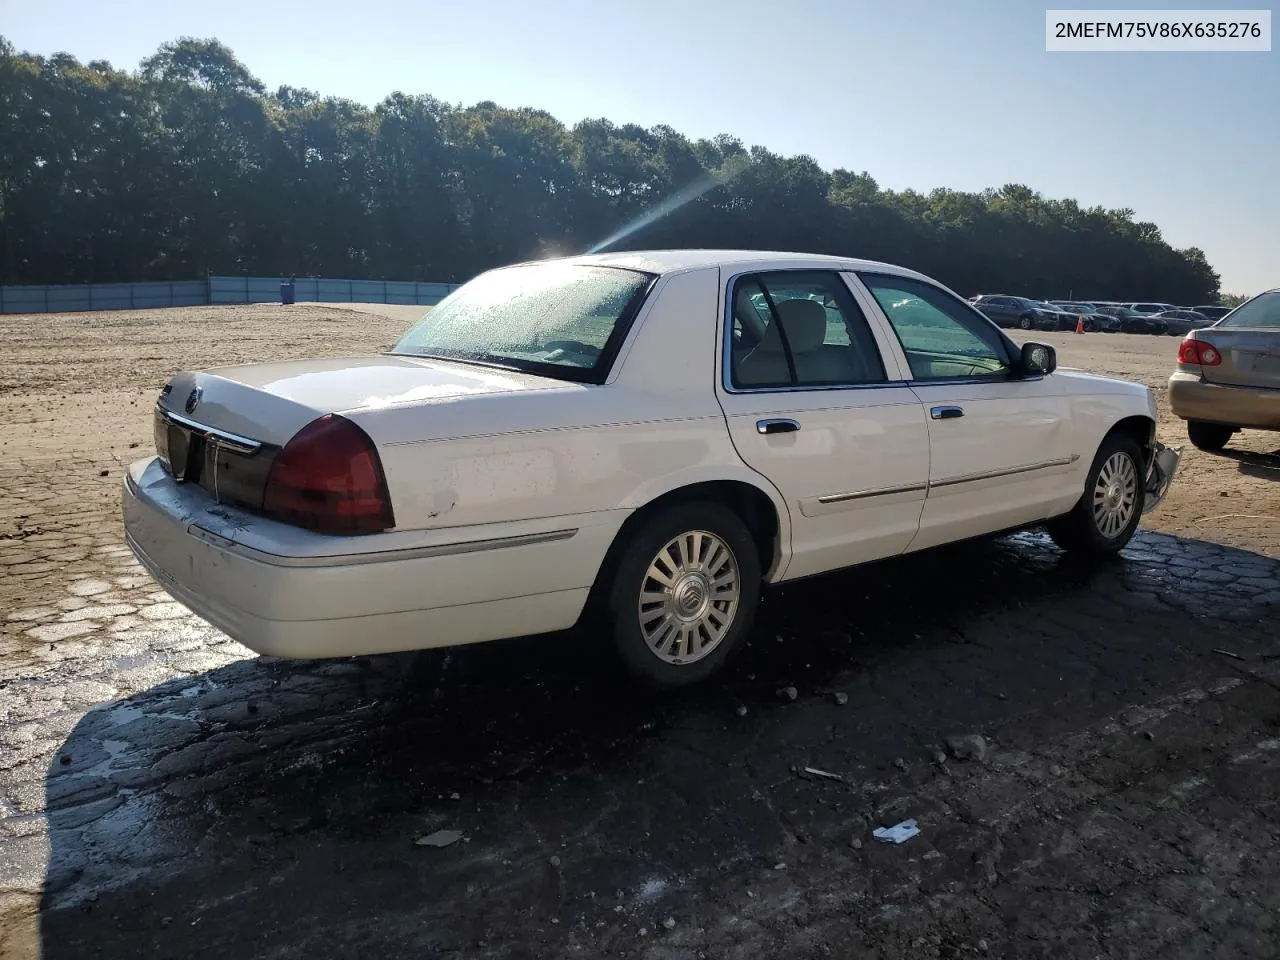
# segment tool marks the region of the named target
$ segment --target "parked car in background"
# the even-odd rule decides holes
[[[1204,316],[1216,321],[1227,315],[1231,311],[1231,307],[1216,305],[1196,305],[1192,309]]]
[[[250,364],[178,373],[160,392],[154,412],[156,455],[131,464],[121,485],[125,540],[147,570],[178,600],[254,651],[287,658],[344,657],[468,643],[569,629],[585,615],[636,676],[657,687],[679,687],[712,677],[747,638],[763,587],[965,539],[1043,524],[1060,547],[1087,555],[1111,555],[1129,543],[1143,512],[1161,500],[1177,466],[1178,455],[1156,441],[1156,395],[1143,384],[1059,369],[1052,346],[1014,341],[956,294],[920,273],[888,264],[823,256],[742,251],[685,250],[617,253],[527,263],[485,272],[453,292],[381,355]]]
[[[1121,332],[1157,335],[1165,335],[1168,329],[1167,321],[1160,319],[1154,314],[1138,314],[1121,322]]]
[[[1101,312],[1095,304],[1086,302],[1066,301],[1048,301],[1060,308],[1082,317],[1085,331],[1090,332],[1115,332],[1119,330],[1119,323],[1115,318]]]
[[[1157,319],[1153,316],[1135,311],[1126,306],[1118,305],[1104,305],[1099,307],[1100,312],[1116,318],[1121,333],[1163,334],[1167,331],[1167,322]]]
[[[1078,320],[1082,318],[1082,314],[1051,303],[1047,301],[1037,301],[1038,306],[1042,309],[1051,312],[1056,325],[1053,329],[1060,331],[1075,331]]]
[[[1143,314],[1155,314],[1178,308],[1175,304],[1162,303],[1140,302],[1133,302],[1120,304],[1138,313]]]
[[[1167,334],[1181,336],[1194,329],[1201,329],[1212,325],[1214,321],[1193,310],[1186,308],[1178,308],[1149,316],[1165,321]]]
[[[1187,422],[1188,437],[1195,446],[1205,451],[1219,451],[1240,429],[1280,430],[1280,289],[1272,290],[1246,301],[1210,327],[1191,331],[1180,345],[1176,369],[1168,382],[1171,412]]]
[[[1025,330],[1059,330],[1060,320],[1056,308],[1047,308],[1040,302],[1022,297],[1007,295],[978,295],[968,301],[997,325],[1003,328],[1017,328]]]

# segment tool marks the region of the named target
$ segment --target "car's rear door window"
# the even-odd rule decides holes
[[[839,274],[826,271],[777,271],[743,275],[735,280],[730,296],[732,319],[729,363],[730,385],[736,389],[754,389],[857,386],[887,382],[887,378],[880,352],[868,323]]]

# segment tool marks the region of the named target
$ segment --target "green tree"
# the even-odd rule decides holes
[[[883,189],[867,171],[824,170],[809,156],[783,156],[725,134],[693,142],[668,126],[643,127],[596,117],[567,128],[545,111],[486,103],[456,107],[427,96],[395,92],[373,108],[285,84],[270,94],[228,47],[215,40],[184,37],[163,45],[131,72],[58,54],[46,58],[21,52],[0,37],[0,283],[191,278],[206,272],[462,281],[495,264],[607,246],[612,249],[681,246],[793,249],[899,262],[930,273],[959,291],[1203,303],[1217,299],[1220,280],[1200,248],[1173,249],[1153,223],[1137,221],[1133,209],[1082,208],[1075,200],[1046,198],[1027,185],[1014,183],[981,191]]]

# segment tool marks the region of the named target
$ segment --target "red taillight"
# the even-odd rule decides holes
[[[1221,362],[1221,355],[1212,344],[1188,337],[1181,342],[1178,354],[1178,362],[1184,364],[1210,366],[1218,366]]]
[[[348,419],[329,413],[309,423],[288,442],[271,466],[267,480],[263,510],[271,518],[319,532],[331,534],[358,534],[379,532],[394,526],[394,520],[381,463],[375,446],[366,433]]]

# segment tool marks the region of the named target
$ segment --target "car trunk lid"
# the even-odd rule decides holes
[[[488,394],[564,387],[563,382],[520,372],[452,362],[388,355],[236,365],[177,375],[161,398],[161,406],[206,426],[265,443],[283,444],[311,420],[328,413],[348,413],[400,404]]]
[[[1200,369],[1204,380],[1212,383],[1280,389],[1280,330],[1262,330],[1215,327],[1193,332],[1197,340],[1213,346],[1222,357],[1218,365],[1203,365]]]
[[[562,382],[518,372],[416,358],[385,355],[379,356],[251,364],[180,373],[162,390],[153,416],[156,451],[177,480],[204,488],[219,502],[255,510],[262,508],[270,468],[283,447],[305,426],[325,414],[364,411],[398,404],[560,387]]]

